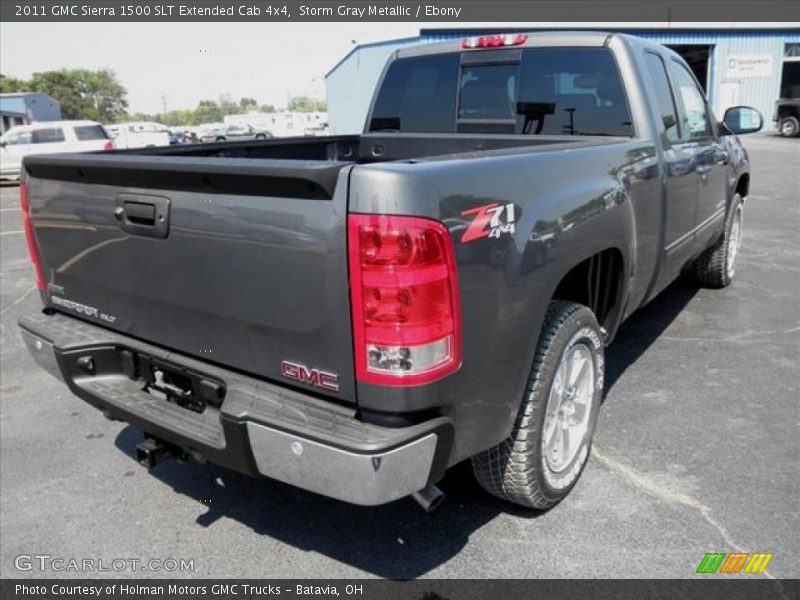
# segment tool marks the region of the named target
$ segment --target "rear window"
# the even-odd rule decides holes
[[[99,125],[89,125],[85,126],[77,126],[74,128],[75,134],[78,140],[82,141],[99,140],[108,139],[105,129]]]
[[[64,142],[65,138],[63,130],[60,128],[44,128],[42,129],[34,129],[31,133],[31,143],[37,144]]]
[[[516,54],[514,59],[492,62],[492,50],[486,51],[487,63],[481,64],[479,51],[470,54],[469,64],[462,64],[460,53],[397,59],[389,68],[378,96],[370,123],[369,131],[392,130],[407,132],[447,132],[632,136],[633,132],[630,114],[618,68],[610,50],[603,48],[530,48]]]
[[[375,105],[369,127],[370,131],[392,130],[408,132],[453,132],[455,125],[455,107],[459,58],[459,54],[443,54],[402,59],[393,62],[382,83]]]

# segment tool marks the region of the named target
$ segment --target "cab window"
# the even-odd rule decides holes
[[[693,140],[706,138],[711,136],[711,128],[705,99],[694,78],[685,66],[672,60],[669,68],[677,91],[677,95],[682,107],[682,123],[683,139]]]
[[[42,129],[36,129],[32,131],[32,143],[35,144],[56,143],[65,141],[64,131],[60,128],[44,128]]]
[[[3,138],[3,142],[7,145],[23,145],[31,143],[31,131],[25,131],[23,132],[18,132],[9,134]]]
[[[668,142],[676,142],[680,140],[680,133],[678,125],[678,113],[672,91],[666,71],[666,67],[660,56],[647,51],[645,58],[652,83],[654,95],[657,101],[663,128],[661,132]]]

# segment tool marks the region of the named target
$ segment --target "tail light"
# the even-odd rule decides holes
[[[527,35],[521,34],[505,34],[503,35],[495,35],[467,38],[462,41],[461,45],[462,49],[491,48],[523,45],[527,39]]]
[[[416,217],[351,214],[348,222],[351,292],[357,379],[364,382],[395,386],[418,385],[435,381],[457,370],[461,363],[461,324],[458,289],[452,240],[448,231],[441,222]]]
[[[111,140],[107,140],[104,144],[103,149],[103,151],[110,151],[114,149],[113,144]]]
[[[20,183],[20,205],[22,213],[22,219],[30,258],[35,272],[37,289],[41,291],[45,291],[45,280],[37,247],[30,215],[30,207],[28,189],[27,183]]]

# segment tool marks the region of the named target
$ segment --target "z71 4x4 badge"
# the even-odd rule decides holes
[[[515,205],[511,203],[503,204],[492,203],[462,211],[461,216],[475,215],[461,238],[462,244],[485,238],[498,238],[504,234],[514,235],[515,229]]]

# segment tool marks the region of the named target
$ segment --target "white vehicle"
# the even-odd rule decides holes
[[[0,137],[0,179],[18,180],[20,176],[22,158],[31,154],[42,154],[109,150],[113,149],[109,136],[103,126],[93,121],[82,120],[43,122],[17,126],[10,129]]]
[[[155,122],[148,122],[140,121],[116,124],[107,126],[107,128],[112,137],[115,148],[134,148],[170,145],[168,128],[163,124]]]

